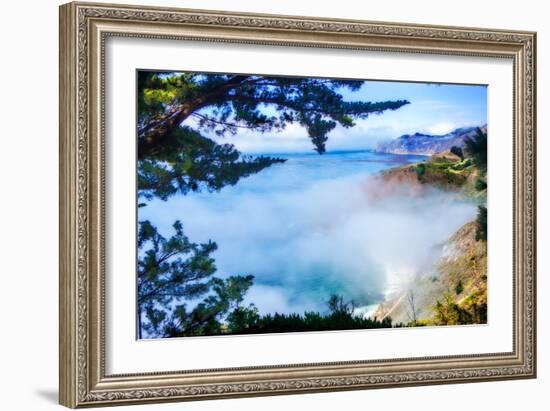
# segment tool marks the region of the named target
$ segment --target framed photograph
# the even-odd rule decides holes
[[[481,381],[536,377],[535,75],[536,33],[512,31],[83,3],[70,3],[60,7],[60,404],[77,407]]]

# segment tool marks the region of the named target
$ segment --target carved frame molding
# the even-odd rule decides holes
[[[464,382],[519,378],[534,378],[536,374],[536,191],[535,96],[536,74],[536,34],[525,32],[298,17],[83,3],[70,3],[60,7],[60,404],[75,407],[291,393]],[[110,36],[203,40],[274,45],[343,48],[366,50],[499,57],[513,59],[514,65],[514,304],[514,350],[510,353],[491,353],[479,355],[256,367],[131,375],[105,375],[104,316],[104,119],[104,41]]]

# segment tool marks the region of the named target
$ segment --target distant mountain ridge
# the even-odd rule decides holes
[[[401,137],[393,140],[379,143],[374,150],[375,152],[397,154],[406,154],[431,155],[443,152],[449,150],[452,146],[464,147],[464,140],[468,137],[473,137],[476,133],[477,128],[481,128],[485,133],[487,130],[487,125],[479,127],[468,127],[458,128],[449,133],[442,135],[432,135],[420,133],[402,135]]]

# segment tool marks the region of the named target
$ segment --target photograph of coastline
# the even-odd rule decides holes
[[[487,86],[473,85],[238,74],[137,70],[137,283],[136,326],[139,339],[201,336],[487,324]]]

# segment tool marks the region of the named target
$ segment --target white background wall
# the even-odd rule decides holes
[[[57,92],[58,82],[58,0],[14,1],[2,3],[0,83],[0,180],[3,188],[0,197],[0,385],[0,408],[7,410],[45,410],[62,409],[57,404],[57,362],[58,328],[57,313],[58,223],[57,210],[58,188]],[[234,0],[227,2],[211,0],[130,0],[136,4],[142,4],[314,16],[366,19],[370,20],[534,30],[538,32],[538,158],[538,206],[539,256],[538,275],[539,305],[539,376],[537,380],[484,383],[272,397],[130,407],[124,409],[190,410],[207,411],[301,409],[327,410],[348,408],[373,409],[444,410],[490,409],[507,410],[518,409],[547,410],[550,385],[549,339],[550,299],[544,297],[550,288],[548,247],[550,220],[550,190],[544,178],[550,176],[550,164],[544,156],[550,152],[548,113],[550,109],[549,81],[546,73],[550,73],[550,14],[542,1],[524,0],[520,2],[464,0],[458,2],[397,0],[360,2],[351,0],[326,1]]]

